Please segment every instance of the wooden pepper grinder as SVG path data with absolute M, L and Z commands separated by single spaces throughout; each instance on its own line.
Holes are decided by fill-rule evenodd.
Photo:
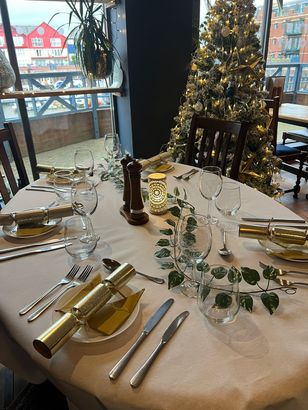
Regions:
M 127 154 L 122 158 L 121 162 L 123 173 L 124 186 L 123 195 L 123 199 L 124 203 L 120 210 L 121 215 L 122 215 L 127 219 L 129 218 L 130 214 L 130 203 L 131 199 L 130 186 L 129 175 L 127 169 L 127 165 L 134 160 L 133 159 L 129 154 Z
M 143 201 L 141 191 L 141 177 L 142 165 L 138 161 L 134 160 L 127 165 L 127 170 L 129 175 L 130 185 L 130 214 L 128 219 L 127 219 L 130 224 L 136 225 L 140 225 L 144 224 L 148 222 L 149 218 L 148 214 L 144 210 Z

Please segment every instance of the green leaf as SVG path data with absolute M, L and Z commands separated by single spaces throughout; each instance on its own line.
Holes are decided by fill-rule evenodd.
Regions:
M 177 186 L 176 188 L 175 186 L 174 190 L 175 191 L 173 191 L 175 196 L 179 196 L 180 194 L 180 192 Z
M 186 229 L 188 232 L 192 232 L 196 229 L 197 225 L 197 222 L 195 218 L 191 216 L 187 218 L 187 222 Z
M 172 262 L 163 262 L 162 264 L 161 262 L 160 268 L 165 270 L 166 269 L 173 269 L 174 267 L 174 263 Z
M 276 269 L 272 266 L 267 266 L 263 271 L 263 276 L 265 279 L 269 279 L 274 280 L 277 276 Z
M 229 270 L 221 266 L 220 267 L 214 268 L 211 270 L 211 274 L 217 279 L 221 279 L 227 275 Z
M 181 214 L 180 208 L 177 206 L 173 206 L 175 207 L 172 207 L 168 209 L 171 214 L 176 217 L 180 217 L 180 212 Z
M 173 230 L 171 229 L 163 229 L 159 231 L 161 233 L 165 235 L 167 235 L 171 236 L 173 234 Z
M 240 271 L 235 267 L 233 265 L 229 270 L 228 275 L 228 279 L 230 283 L 240 282 L 242 278 Z
M 267 292 L 261 294 L 261 298 L 262 302 L 264 305 L 268 310 L 271 315 L 273 314 L 279 305 L 279 298 L 277 294 L 273 292 Z
M 156 246 L 161 246 L 165 247 L 163 246 L 168 246 L 170 245 L 170 241 L 167 239 L 160 239 L 156 244 Z
M 209 264 L 203 261 L 198 263 L 197 263 L 196 267 L 197 271 L 206 272 L 207 272 L 211 269 L 210 268 Z
M 219 293 L 218 293 L 215 298 L 215 306 L 219 308 L 224 309 L 228 308 L 232 303 L 232 297 L 229 295 L 223 292 Z
M 173 271 L 171 271 L 168 276 L 168 289 L 172 288 L 179 285 L 183 282 L 184 279 L 184 275 L 181 273 L 175 270 Z
M 176 224 L 174 220 L 170 219 L 166 219 L 165 222 L 170 225 L 174 227 L 176 226 Z
M 182 246 L 188 248 L 192 246 L 196 241 L 196 238 L 194 234 L 190 232 L 185 232 L 182 236 L 181 240 L 182 244 Z
M 253 308 L 253 299 L 250 295 L 246 294 L 247 295 L 241 295 L 240 298 L 240 306 L 244 308 L 251 313 Z
M 169 257 L 171 253 L 171 251 L 170 250 L 166 248 L 163 248 L 155 252 L 155 256 L 158 258 L 160 258 Z
M 182 208 L 183 208 L 185 203 L 184 202 L 182 199 L 177 198 L 177 203 L 181 209 Z
M 186 202 L 187 198 L 187 193 L 185 188 L 183 188 L 184 195 L 184 199 Z
M 249 284 L 252 285 L 256 285 L 259 280 L 260 280 L 260 276 L 258 272 L 256 270 L 246 267 L 242 267 L 241 270 L 242 276 L 245 281 Z

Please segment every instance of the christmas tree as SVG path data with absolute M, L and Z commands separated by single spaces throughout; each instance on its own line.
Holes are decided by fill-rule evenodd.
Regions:
M 258 26 L 254 19 L 255 9 L 252 0 L 240 1 L 216 0 L 215 4 L 209 10 L 201 27 L 199 47 L 193 57 L 183 102 L 175 119 L 176 125 L 171 131 L 169 147 L 173 152 L 174 159 L 178 161 L 183 160 L 192 115 L 196 113 L 208 117 L 229 120 L 246 121 L 251 124 L 247 137 L 240 174 L 240 181 L 245 183 L 269 195 L 274 195 L 277 191 L 277 186 L 270 183 L 274 173 L 279 172 L 279 159 L 273 156 L 272 138 L 269 130 L 270 118 L 265 108 L 264 98 L 267 94 L 264 90 L 264 62 L 260 47 L 260 43 L 257 36 Z

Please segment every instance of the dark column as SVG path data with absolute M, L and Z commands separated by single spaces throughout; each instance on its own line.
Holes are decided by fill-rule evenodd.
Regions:
M 116 97 L 117 117 L 117 124 L 122 143 L 125 149 L 137 158 L 145 158 L 156 154 L 169 139 L 170 130 L 174 124 L 174 118 L 177 114 L 181 96 L 185 88 L 192 52 L 197 43 L 199 20 L 199 0 L 157 0 L 153 1 L 127 0 L 120 0 L 118 5 L 111 10 L 111 24 L 113 40 L 116 48 L 120 55 L 125 78 L 124 89 L 125 93 L 124 97 Z

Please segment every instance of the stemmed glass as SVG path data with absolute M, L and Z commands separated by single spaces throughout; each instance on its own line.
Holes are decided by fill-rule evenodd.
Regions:
M 84 259 L 88 258 L 91 253 L 95 250 L 97 243 L 97 236 L 96 236 L 90 219 L 86 216 L 81 216 L 77 215 L 65 221 L 64 230 L 65 249 L 73 258 L 80 259 Z
M 208 200 L 208 206 L 207 217 L 210 224 L 216 224 L 218 219 L 212 216 L 211 207 L 212 202 L 219 194 L 222 188 L 222 183 L 221 168 L 214 166 L 207 166 L 202 169 L 200 173 L 199 188 L 202 196 Z
M 77 149 L 75 152 L 74 157 L 74 161 L 76 170 L 77 170 L 86 177 L 87 176 L 93 176 L 94 162 L 93 155 L 91 151 L 87 149 Z
M 91 181 L 83 179 L 84 180 L 78 181 L 73 183 L 71 189 L 71 201 L 76 207 L 76 212 L 80 214 L 80 215 L 84 215 L 88 216 L 94 213 L 97 207 L 98 202 L 98 198 L 96 189 L 94 185 Z
M 106 133 L 104 139 L 104 147 L 107 153 L 108 157 L 108 167 L 111 171 L 112 170 L 115 160 L 119 158 L 121 154 L 121 147 L 119 138 L 117 133 Z
M 178 238 L 179 242 L 179 255 L 177 258 L 178 263 L 180 263 L 183 268 L 184 273 L 187 268 L 191 268 L 191 280 L 187 279 L 181 284 L 181 289 L 184 294 L 190 297 L 196 297 L 198 288 L 199 274 L 203 268 L 204 260 L 208 255 L 210 251 L 212 243 L 212 234 L 210 225 L 207 217 L 199 214 L 189 214 L 184 217 L 179 228 Z
M 223 182 L 222 189 L 215 202 L 216 207 L 221 214 L 225 216 L 230 218 L 230 223 L 233 216 L 234 217 L 241 206 L 241 202 L 240 185 L 236 182 L 231 181 L 229 182 Z M 224 229 L 229 228 L 228 224 L 224 223 Z M 231 222 L 230 226 L 233 224 Z

